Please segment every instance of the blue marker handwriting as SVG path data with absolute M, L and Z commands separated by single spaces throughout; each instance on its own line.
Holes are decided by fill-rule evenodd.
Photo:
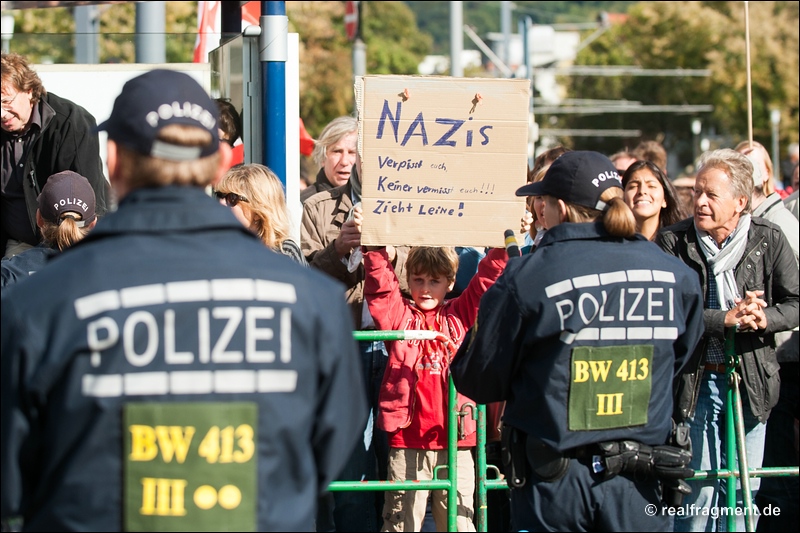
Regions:
M 405 169 L 414 169 L 421 168 L 423 161 L 421 160 L 417 161 L 413 161 L 410 159 L 403 161 L 396 161 L 391 158 L 378 156 L 379 169 L 383 169 L 384 167 L 393 168 L 398 171 Z
M 490 125 L 485 125 L 479 128 L 477 132 L 480 138 L 475 138 L 475 131 L 467 128 L 463 135 L 459 132 L 464 124 L 474 119 L 470 116 L 467 120 L 452 118 L 435 118 L 434 123 L 444 127 L 435 127 L 430 130 L 438 136 L 431 146 L 438 147 L 472 147 L 477 141 L 482 147 L 490 143 L 488 131 L 494 128 Z M 406 145 L 412 137 L 418 137 L 422 146 L 429 146 L 428 131 L 423 113 L 419 112 L 407 129 L 400 143 L 399 131 L 403 102 L 397 102 L 394 114 L 390 108 L 388 100 L 384 100 L 383 106 L 377 128 L 376 139 L 382 139 L 388 122 L 395 141 L 402 146 Z
M 378 215 L 393 213 L 406 213 L 415 215 L 430 216 L 456 216 L 460 217 L 463 216 L 464 202 L 459 202 L 458 208 L 435 204 L 427 204 L 421 203 L 416 210 L 412 202 L 406 201 L 376 200 L 377 205 L 372 212 Z
M 448 195 L 453 191 L 453 187 L 432 187 L 424 185 L 417 185 L 413 186 L 407 183 L 404 183 L 399 180 L 390 181 L 389 176 L 379 176 L 377 186 L 377 192 L 415 192 L 419 194 L 433 194 Z

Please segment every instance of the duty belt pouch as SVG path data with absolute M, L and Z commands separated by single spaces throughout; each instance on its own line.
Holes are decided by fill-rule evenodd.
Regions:
M 528 436 L 526 443 L 526 454 L 534 476 L 539 480 L 545 482 L 555 482 L 562 478 L 566 473 L 569 467 L 570 460 L 557 450 L 549 446 L 540 440 L 532 437 Z
M 526 455 L 524 443 L 525 442 L 524 435 L 514 427 L 503 425 L 501 432 L 501 458 L 508 485 L 512 488 L 520 488 L 524 486 L 526 481 Z

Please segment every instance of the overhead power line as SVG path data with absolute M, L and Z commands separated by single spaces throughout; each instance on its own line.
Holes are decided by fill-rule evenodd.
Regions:
M 636 129 L 540 129 L 539 132 L 540 137 L 550 136 L 553 137 L 640 137 L 643 131 Z
M 711 76 L 711 69 L 646 69 L 636 66 L 602 66 L 575 65 L 576 66 L 548 68 L 533 68 L 533 74 L 579 75 L 594 76 L 642 76 L 665 77 L 707 77 Z
M 534 107 L 534 111 L 538 114 L 546 114 L 550 115 L 563 114 L 591 114 L 614 113 L 696 113 L 713 112 L 714 105 L 609 105 L 607 106 L 546 106 Z

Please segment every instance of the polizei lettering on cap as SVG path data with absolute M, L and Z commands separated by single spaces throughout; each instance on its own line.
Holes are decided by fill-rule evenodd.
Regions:
M 621 183 L 621 179 L 618 173 L 614 171 L 604 171 L 597 176 L 592 182 L 595 187 L 599 187 L 600 183 L 608 180 L 615 179 Z
M 74 206 L 82 209 L 85 213 L 88 209 L 88 204 L 81 200 L 77 198 L 69 198 L 67 199 L 62 199 L 52 205 L 57 211 L 59 207 Z
M 216 121 L 211 113 L 199 105 L 188 102 L 181 103 L 175 101 L 170 104 L 162 104 L 157 111 L 153 111 L 147 114 L 146 121 L 153 127 L 158 127 L 159 120 L 168 120 L 174 117 L 186 117 L 195 120 L 208 129 L 214 129 L 216 126 Z

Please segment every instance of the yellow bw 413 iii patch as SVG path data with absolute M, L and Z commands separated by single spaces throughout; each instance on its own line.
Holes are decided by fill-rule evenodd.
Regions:
M 137 403 L 127 404 L 124 409 L 124 529 L 128 531 L 255 531 L 257 500 L 257 427 L 258 409 L 255 403 Z
M 601 430 L 643 425 L 648 421 L 648 409 L 651 393 L 651 375 L 653 352 L 653 345 L 634 345 L 632 346 L 577 347 L 572 350 L 571 361 L 571 371 L 568 407 L 568 428 L 572 431 Z

